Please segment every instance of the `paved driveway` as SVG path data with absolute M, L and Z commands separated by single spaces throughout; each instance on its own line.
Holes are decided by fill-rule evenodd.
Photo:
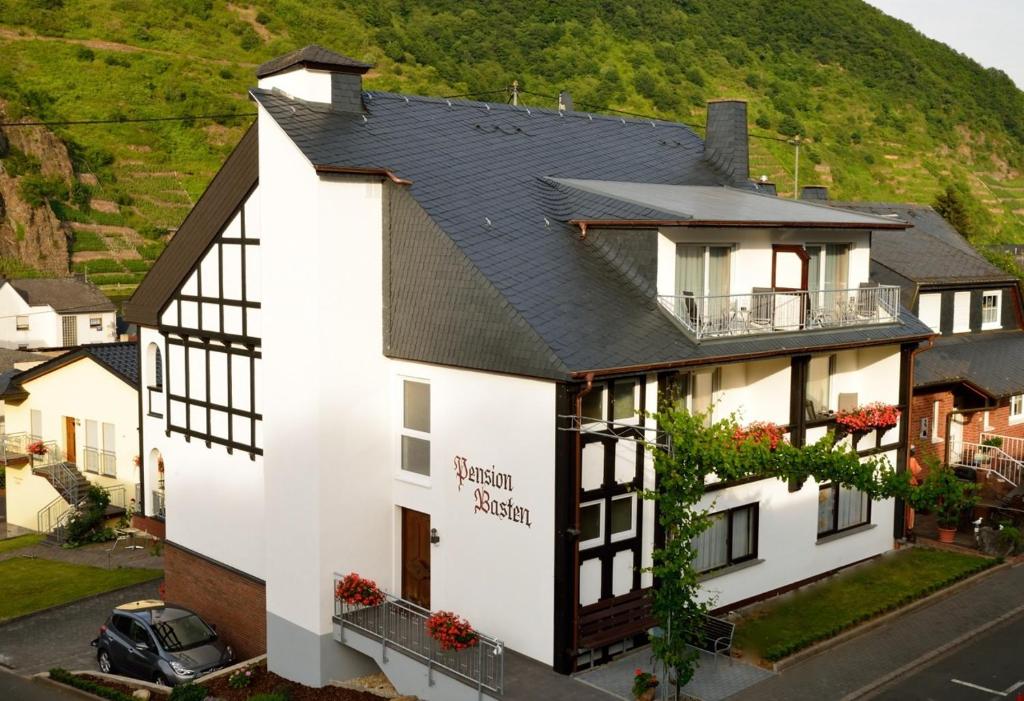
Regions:
M 58 666 L 69 670 L 96 669 L 95 650 L 89 645 L 115 605 L 131 601 L 149 598 L 159 598 L 158 589 L 160 579 L 35 614 L 0 626 L 0 664 L 22 675 L 30 675 Z M 39 582 L 40 586 L 46 586 L 46 582 Z M 1 693 L 0 698 L 7 698 Z

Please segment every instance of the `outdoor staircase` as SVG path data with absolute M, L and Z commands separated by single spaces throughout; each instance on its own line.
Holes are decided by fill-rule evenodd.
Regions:
M 996 479 L 1009 487 L 1008 491 L 1000 496 L 999 501 L 1004 507 L 1024 493 L 1024 461 L 1003 449 L 1005 447 L 1017 455 L 1024 456 L 1024 440 L 984 433 L 980 435 L 982 443 L 960 441 L 950 444 L 950 462 L 953 467 L 968 469 L 983 473 Z M 999 438 L 1004 442 L 999 446 L 987 443 L 995 438 Z
M 47 534 L 46 543 L 61 544 L 64 539 L 64 530 L 67 519 L 81 504 L 87 494 L 90 483 L 74 464 L 66 462 L 57 462 L 32 469 L 33 473 L 47 480 L 54 488 L 60 496 L 52 501 L 37 512 L 37 531 Z

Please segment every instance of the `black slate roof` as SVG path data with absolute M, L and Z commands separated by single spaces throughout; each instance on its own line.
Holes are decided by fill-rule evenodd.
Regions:
M 719 172 L 704 159 L 704 144 L 691 129 L 681 124 L 382 93 L 365 93 L 363 114 L 347 113 L 257 88 L 251 92 L 314 166 L 322 170 L 385 171 L 410 182 L 408 192 L 472 265 L 543 342 L 529 359 L 511 357 L 496 366 L 493 358 L 468 365 L 563 379 L 567 373 L 702 360 L 738 354 L 765 354 L 830 345 L 893 341 L 931 334 L 929 330 L 907 314 L 905 324 L 734 339 L 695 343 L 639 288 L 568 223 L 582 210 L 603 218 L 640 213 L 655 217 L 653 209 L 587 193 L 569 193 L 545 177 L 687 185 L 734 185 L 731 175 Z M 418 324 L 423 334 L 432 334 L 428 319 L 411 319 L 395 306 L 389 324 Z M 437 304 L 459 304 L 438 283 Z M 421 351 L 408 355 L 391 348 L 395 356 L 444 361 Z
M 313 44 L 296 50 L 290 53 L 273 59 L 264 63 L 257 68 L 256 74 L 258 78 L 262 78 L 286 71 L 296 66 L 306 66 L 311 68 L 336 71 L 364 73 L 373 66 Z
M 8 387 L 3 391 L 14 393 L 21 392 L 24 383 L 40 376 L 47 374 L 75 361 L 87 357 L 92 359 L 131 386 L 138 388 L 140 380 L 138 343 L 134 342 L 116 342 L 101 344 L 86 344 L 15 375 L 9 381 Z
M 116 307 L 98 288 L 91 284 L 75 278 L 30 278 L 7 280 L 11 285 L 27 303 L 34 306 L 48 304 L 57 312 L 79 313 L 94 312 L 108 312 L 115 311 Z
M 994 399 L 999 399 L 1024 392 L 1024 330 L 1004 331 L 936 337 L 933 347 L 917 354 L 915 364 L 915 388 L 955 382 L 963 382 L 973 386 Z
M 839 202 L 830 202 L 832 206 L 884 216 L 888 215 L 910 223 L 912 227 L 903 231 L 878 231 L 873 235 L 871 256 L 873 261 L 884 266 L 904 278 L 918 284 L 992 282 L 1016 282 L 1015 278 L 991 264 L 980 254 L 944 219 L 931 206 L 909 204 Z

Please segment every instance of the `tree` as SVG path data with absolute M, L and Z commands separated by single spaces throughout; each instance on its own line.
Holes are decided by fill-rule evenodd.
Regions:
M 948 184 L 944 191 L 937 195 L 933 205 L 934 209 L 952 226 L 966 238 L 971 239 L 976 234 L 962 191 L 952 184 Z
M 696 668 L 697 652 L 689 645 L 697 641 L 710 603 L 700 596 L 694 539 L 712 526 L 708 509 L 696 508 L 705 493 L 706 479 L 713 475 L 723 482 L 753 477 L 772 477 L 800 483 L 811 477 L 820 482 L 829 481 L 866 492 L 872 498 L 908 497 L 911 486 L 907 473 L 896 471 L 883 456 L 861 459 L 853 449 L 835 444 L 835 435 L 830 433 L 814 444 L 798 447 L 781 440 L 782 429 L 768 423 L 741 427 L 734 416 L 707 425 L 708 413 L 697 414 L 665 408 L 651 417 L 656 420 L 664 440 L 647 446 L 653 457 L 657 487 L 642 492 L 641 497 L 658 503 L 658 520 L 665 533 L 664 544 L 654 549 L 651 569 L 656 581 L 652 596 L 652 613 L 662 626 L 663 634 L 652 639 L 653 652 L 666 666 L 675 669 L 677 689 L 690 681 Z

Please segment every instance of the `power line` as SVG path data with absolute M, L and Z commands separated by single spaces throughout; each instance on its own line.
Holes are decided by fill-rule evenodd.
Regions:
M 0 127 L 60 126 L 141 123 L 202 120 L 209 119 L 228 119 L 257 116 L 256 112 L 251 113 L 210 114 L 202 115 L 190 115 L 167 117 L 94 119 L 49 121 L 17 122 L 0 122 Z

